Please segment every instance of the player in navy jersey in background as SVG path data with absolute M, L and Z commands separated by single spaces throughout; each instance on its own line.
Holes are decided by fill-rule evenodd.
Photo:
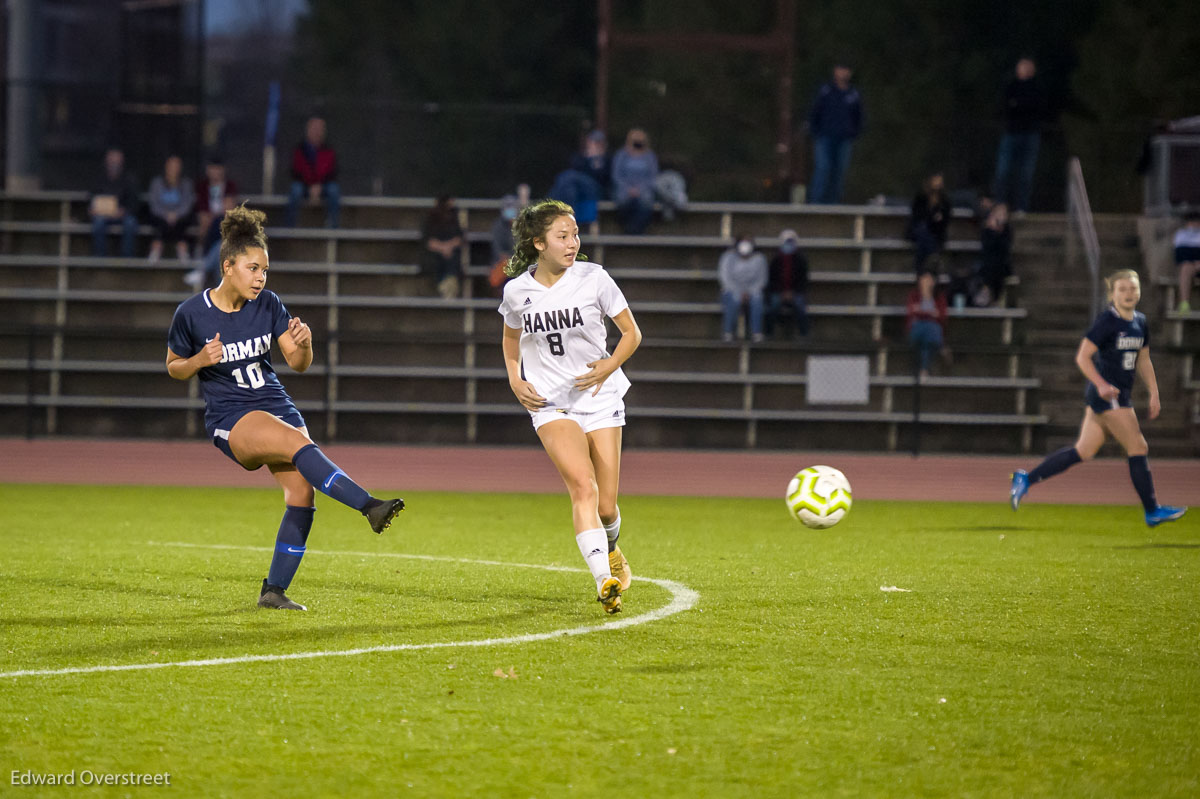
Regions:
M 309 327 L 297 317 L 291 317 L 278 296 L 264 287 L 269 266 L 263 212 L 240 207 L 228 211 L 221 225 L 221 284 L 186 300 L 176 310 L 169 333 L 166 366 L 171 377 L 185 381 L 198 374 L 205 403 L 205 427 L 215 446 L 245 469 L 254 470 L 266 465 L 283 489 L 286 505 L 267 579 L 263 580 L 257 605 L 277 609 L 306 610 L 285 595 L 304 553 L 314 514 L 314 488 L 363 513 L 376 533 L 381 533 L 404 506 L 403 499 L 376 500 L 331 462 L 309 438 L 305 422 L 279 381 L 271 362 L 271 344 L 276 342 L 289 366 L 301 373 L 312 364 L 312 336 Z
M 1086 410 L 1077 442 L 1050 455 L 1031 471 L 1018 470 L 1012 476 L 1010 499 L 1014 511 L 1031 486 L 1096 455 L 1108 435 L 1112 435 L 1126 452 L 1131 479 L 1143 504 L 1146 524 L 1152 527 L 1182 517 L 1187 509 L 1158 504 L 1147 460 L 1148 446 L 1141 432 L 1131 399 L 1135 373 L 1149 389 L 1149 419 L 1157 418 L 1161 409 L 1158 387 L 1149 351 L 1149 329 L 1144 314 L 1134 310 L 1140 298 L 1140 281 L 1134 270 L 1119 270 L 1106 280 L 1111 306 L 1099 315 L 1081 343 L 1074 362 L 1089 380 L 1085 392 Z
M 640 345 L 641 333 L 621 291 L 601 266 L 586 262 L 580 251 L 579 231 L 572 207 L 557 200 L 544 200 L 522 209 L 513 224 L 514 245 L 507 272 L 513 278 L 505 286 L 499 311 L 504 317 L 502 348 L 511 389 L 530 414 L 533 427 L 563 479 L 570 495 L 576 542 L 594 580 L 598 598 L 607 614 L 621 611 L 621 594 L 629 588 L 633 575 L 617 542 L 622 521 L 617 503 L 622 433 L 625 417 L 623 397 L 630 384 L 620 367 Z M 612 318 L 622 336 L 611 354 L 607 351 L 605 317 Z

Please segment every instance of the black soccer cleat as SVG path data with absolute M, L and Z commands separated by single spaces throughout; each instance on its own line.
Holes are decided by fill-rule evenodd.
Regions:
M 306 611 L 306 606 L 297 603 L 287 597 L 282 587 L 269 585 L 264 578 L 257 605 L 264 608 Z
M 393 519 L 405 506 L 404 499 L 379 500 L 373 498 L 361 512 L 367 518 L 373 531 L 378 534 L 382 532 L 391 525 Z

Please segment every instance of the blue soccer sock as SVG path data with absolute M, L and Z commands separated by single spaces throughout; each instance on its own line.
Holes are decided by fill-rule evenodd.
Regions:
M 1139 495 L 1145 511 L 1149 513 L 1158 507 L 1155 491 L 1151 474 L 1149 469 L 1147 455 L 1128 457 L 1128 466 L 1132 482 Z
M 278 532 L 275 550 L 267 579 L 268 584 L 285 590 L 289 586 L 299 566 L 306 549 L 306 542 L 313 522 L 315 507 L 300 507 L 288 505 L 285 509 Z
M 303 477 L 321 492 L 340 502 L 361 512 L 372 498 L 369 494 L 326 457 L 316 444 L 310 444 L 301 448 L 292 458 L 292 462 Z
M 1064 471 L 1082 460 L 1074 446 L 1069 446 L 1061 449 L 1048 456 L 1028 474 L 1030 485 L 1040 482 Z

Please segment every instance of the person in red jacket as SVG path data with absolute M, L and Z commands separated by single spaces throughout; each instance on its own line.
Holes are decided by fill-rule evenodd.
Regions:
M 948 353 L 944 346 L 944 330 L 947 317 L 947 304 L 944 294 L 937 289 L 936 277 L 932 271 L 922 271 L 918 277 L 916 284 L 909 294 L 906 305 L 906 325 L 910 345 L 918 353 L 920 378 L 929 377 L 929 367 L 933 354 L 939 352 Z
M 295 227 L 300 205 L 306 199 L 315 203 L 323 197 L 327 204 L 327 227 L 338 228 L 340 205 L 340 190 L 336 180 L 338 167 L 335 151 L 326 144 L 326 124 L 324 118 L 313 116 L 306 121 L 305 137 L 296 147 L 293 153 L 291 168 L 293 179 L 291 187 L 285 225 Z

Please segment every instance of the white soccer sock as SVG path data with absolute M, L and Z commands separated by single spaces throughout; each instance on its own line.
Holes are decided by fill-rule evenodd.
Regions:
M 605 530 L 601 528 L 584 531 L 576 535 L 576 541 L 598 587 L 603 580 L 611 577 Z
M 622 520 L 618 506 L 617 511 L 617 515 L 615 519 L 612 523 L 604 525 L 604 529 L 607 535 L 609 550 L 612 551 L 618 539 Z

